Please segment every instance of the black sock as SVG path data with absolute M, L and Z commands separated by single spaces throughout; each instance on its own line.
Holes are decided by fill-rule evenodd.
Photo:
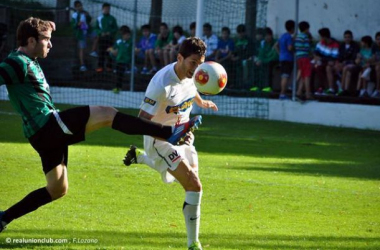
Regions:
M 116 130 L 120 131 L 126 134 L 135 135 L 133 134 L 142 135 L 146 135 L 163 138 L 164 139 L 168 139 L 172 134 L 172 127 L 159 124 L 143 119 L 129 115 L 118 112 L 117 113 L 113 121 L 112 128 Z
M 45 187 L 38 189 L 30 193 L 23 199 L 19 202 L 14 205 L 7 210 L 6 210 L 4 215 L 2 219 L 4 222 L 9 223 L 13 220 L 18 218 L 37 209 L 42 206 L 52 201 L 52 199 L 49 193 Z

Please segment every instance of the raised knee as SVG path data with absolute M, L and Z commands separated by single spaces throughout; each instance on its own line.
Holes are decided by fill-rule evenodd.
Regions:
M 186 191 L 201 192 L 202 190 L 202 185 L 199 179 L 200 178 L 193 178 L 195 179 L 191 179 L 188 183 L 187 187 L 185 187 Z
M 55 200 L 60 198 L 66 195 L 68 191 L 68 185 L 64 184 L 62 185 L 51 188 L 48 187 L 48 191 L 51 196 L 52 200 Z

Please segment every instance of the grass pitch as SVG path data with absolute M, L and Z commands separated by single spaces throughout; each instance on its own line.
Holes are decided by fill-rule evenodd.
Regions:
M 380 132 L 335 128 L 251 119 L 205 116 L 204 123 L 196 134 L 195 144 L 199 153 L 200 174 L 204 189 L 202 204 L 201 241 L 205 249 L 380 249 Z M 69 192 L 67 196 L 11 223 L 6 231 L 0 234 L 0 248 L 15 249 L 186 249 L 186 235 L 182 212 L 184 193 L 179 184 L 166 185 L 162 183 L 158 174 L 145 165 L 137 165 L 127 168 L 120 162 L 131 143 L 142 147 L 142 136 L 126 136 L 109 129 L 103 129 L 87 136 L 86 142 L 71 147 L 69 154 Z M 23 137 L 20 118 L 13 114 L 8 102 L 0 102 L 0 209 L 6 209 L 31 191 L 46 185 L 38 155 Z M 17 243 L 17 241 L 51 240 L 59 243 Z M 129 111 L 136 115 L 137 110 Z

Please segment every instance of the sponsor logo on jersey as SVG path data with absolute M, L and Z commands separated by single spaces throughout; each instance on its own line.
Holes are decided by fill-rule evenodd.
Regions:
M 181 112 L 185 112 L 186 110 L 192 106 L 194 97 L 193 97 L 191 98 L 190 98 L 177 105 L 173 106 L 167 106 L 166 109 L 166 113 L 168 114 L 172 113 L 177 114 Z
M 177 151 L 173 151 L 170 155 L 169 153 L 169 157 L 168 155 L 169 158 L 173 163 L 179 159 L 180 159 L 180 156 Z
M 151 99 L 147 97 L 144 98 L 144 103 L 146 103 L 152 106 L 154 106 L 156 103 L 156 101 Z

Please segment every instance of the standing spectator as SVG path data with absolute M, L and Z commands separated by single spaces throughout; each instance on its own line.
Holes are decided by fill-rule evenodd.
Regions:
M 374 92 L 372 93 L 371 97 L 378 98 L 380 98 L 380 32 L 377 32 L 375 36 L 375 41 L 372 47 L 373 61 L 375 66 L 376 80 L 376 88 Z
M 90 33 L 90 27 L 91 19 L 92 19 L 88 12 L 84 10 L 81 1 L 75 1 L 74 3 L 74 7 L 76 11 L 72 14 L 72 21 L 71 21 L 75 36 L 78 41 L 79 55 L 80 67 L 80 71 L 87 71 L 87 67 L 85 66 L 84 59 L 84 50 L 87 46 L 87 37 Z
M 113 90 L 113 92 L 117 94 L 121 91 L 122 87 L 122 82 L 124 73 L 131 67 L 132 52 L 133 44 L 131 37 L 131 31 L 129 27 L 125 25 L 124 25 L 120 27 L 121 39 L 118 39 L 114 45 L 114 46 L 107 50 L 115 56 L 116 56 L 116 65 L 117 81 L 116 86 Z
M 191 37 L 195 37 L 196 35 L 196 22 L 192 22 L 189 27 L 190 33 L 189 37 L 190 36 Z
M 165 52 L 164 57 L 165 63 L 168 64 L 173 62 L 176 61 L 176 58 L 178 54 L 179 48 L 182 43 L 186 38 L 183 33 L 183 31 L 182 27 L 177 25 L 178 26 L 173 27 L 173 38 L 171 42 L 168 47 L 168 49 L 163 52 Z
M 170 51 L 170 47 L 169 45 L 172 41 L 173 38 L 171 33 L 169 32 L 168 25 L 165 23 L 161 23 L 160 28 L 160 32 L 155 43 L 155 53 L 157 54 L 160 61 L 162 67 L 163 67 L 170 63 L 167 59 L 165 62 L 165 58 L 164 55 L 169 53 L 168 52 Z
M 339 51 L 339 60 L 336 64 L 336 70 L 339 76 L 341 74 L 341 88 L 338 93 L 339 96 L 345 96 L 349 95 L 349 89 L 351 81 L 352 76 L 356 71 L 358 74 L 358 67 L 355 63 L 355 60 L 360 50 L 359 46 L 353 39 L 353 33 L 349 30 L 344 31 L 344 41 L 340 44 Z
M 273 72 L 274 68 L 278 63 L 278 58 L 279 60 L 278 54 L 275 48 L 275 44 L 278 42 L 273 38 L 273 31 L 268 26 L 265 31 L 265 37 L 261 44 L 258 52 L 258 56 L 255 60 L 255 64 L 257 68 L 258 76 L 258 82 L 256 81 L 254 82 L 254 86 L 249 90 L 254 91 L 258 91 L 261 87 L 263 92 L 271 92 L 273 88 Z
M 237 33 L 237 38 L 235 41 L 235 50 L 233 54 L 232 60 L 234 63 L 234 69 L 230 72 L 234 75 L 230 78 L 235 80 L 234 84 L 230 84 L 230 87 L 236 84 L 241 84 L 245 87 L 247 87 L 245 81 L 244 72 L 247 71 L 247 85 L 250 84 L 249 73 L 250 70 L 247 67 L 247 60 L 252 57 L 254 49 L 254 45 L 252 39 L 246 35 L 246 28 L 244 24 L 239 24 L 236 29 Z
M 293 68 L 293 63 L 294 59 L 293 50 L 294 45 L 292 36 L 295 30 L 295 21 L 291 20 L 286 21 L 285 26 L 287 32 L 283 34 L 280 38 L 278 43 L 277 48 L 279 52 L 279 58 L 281 70 L 281 91 L 278 99 L 284 100 L 289 98 L 286 95 L 286 91 L 287 87 Z
M 323 86 L 325 76 L 327 76 L 328 88 L 325 92 L 325 94 L 335 94 L 334 83 L 334 69 L 339 57 L 339 43 L 335 39 L 331 38 L 330 30 L 327 28 L 323 28 L 318 31 L 321 40 L 317 43 L 315 51 L 315 57 L 314 61 L 316 62 L 315 66 L 317 74 L 318 74 L 320 83 Z M 322 94 L 322 86 L 316 94 Z
M 212 28 L 211 24 L 207 23 L 206 22 L 203 26 L 203 35 L 202 39 L 206 44 L 207 48 L 206 52 L 206 56 L 205 61 L 207 61 L 214 60 L 215 58 L 216 53 L 218 44 L 218 37 L 214 34 L 212 32 Z
M 157 35 L 152 33 L 151 34 L 150 25 L 146 24 L 141 27 L 142 32 L 142 36 L 138 44 L 137 45 L 136 52 L 139 58 L 144 60 L 144 65 L 141 74 L 149 74 L 154 73 L 158 70 L 156 65 L 156 61 L 154 51 L 154 47 L 157 39 Z M 149 72 L 148 68 L 150 62 L 152 68 Z
M 300 31 L 295 40 L 295 52 L 296 56 L 297 64 L 300 74 L 300 81 L 297 92 L 297 96 L 302 96 L 303 89 L 305 89 L 306 99 L 312 99 L 310 84 L 310 79 L 312 70 L 311 59 L 310 60 L 311 52 L 311 41 L 309 38 L 309 30 L 310 26 L 308 22 L 303 21 L 299 23 L 299 29 Z
M 234 42 L 230 37 L 230 30 L 228 27 L 224 27 L 223 26 L 222 31 L 221 39 L 219 39 L 218 44 L 218 45 L 215 57 L 215 61 L 223 65 L 224 67 L 229 68 L 230 66 L 233 50 L 234 52 Z
M 0 61 L 3 57 L 3 54 L 5 54 L 5 49 L 7 38 L 8 28 L 7 30 L 7 25 L 3 23 L 0 23 Z M 5 58 L 5 55 L 4 56 Z
M 370 79 L 372 68 L 371 70 L 372 54 L 372 45 L 373 41 L 371 36 L 364 36 L 361 40 L 361 47 L 360 52 L 357 56 L 356 63 L 361 66 L 361 70 L 359 74 L 358 84 L 357 85 L 357 89 L 360 90 L 359 97 L 368 97 L 367 86 Z
M 103 72 L 105 61 L 106 63 L 106 67 L 107 71 L 112 71 L 112 64 L 109 56 L 107 50 L 112 45 L 118 28 L 116 19 L 110 14 L 111 6 L 107 3 L 102 4 L 102 12 L 103 14 L 98 17 L 96 23 L 96 28 L 99 38 L 99 56 L 97 72 Z

